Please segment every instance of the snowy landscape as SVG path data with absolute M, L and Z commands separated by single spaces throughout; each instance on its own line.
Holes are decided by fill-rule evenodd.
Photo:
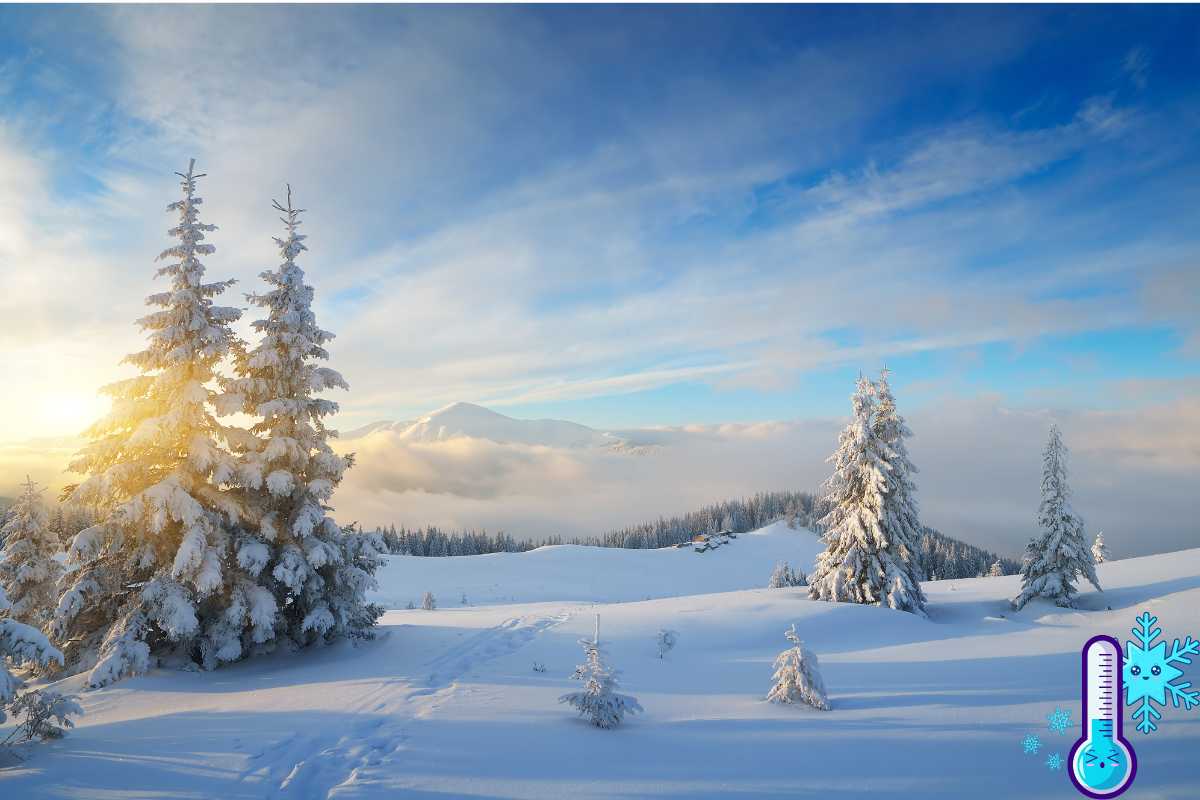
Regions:
M 67 738 L 44 747 L 26 764 L 0 774 L 5 796 L 37 798 L 139 796 L 259 798 L 288 797 L 864 797 L 890 793 L 939 797 L 1069 797 L 1067 777 L 1044 768 L 1050 752 L 1066 753 L 1078 732 L 1048 733 L 1044 718 L 1059 707 L 1077 711 L 1079 645 L 1095 632 L 1123 636 L 1140 610 L 1150 608 L 1168 625 L 1195 627 L 1200 596 L 1200 550 L 1105 563 L 1098 569 L 1105 593 L 1084 593 L 1075 611 L 1037 602 L 1014 614 L 1007 601 L 1020 588 L 1017 576 L 926 583 L 931 619 L 878 608 L 811 601 L 802 589 L 763 589 L 763 567 L 785 557 L 809 570 L 821 546 L 815 535 L 776 524 L 703 556 L 682 550 L 627 551 L 563 546 L 526 553 L 444 559 L 392 557 L 381 573 L 377 600 L 398 610 L 427 588 L 439 599 L 437 611 L 391 610 L 380 620 L 379 638 L 356 647 L 342 641 L 311 654 L 275 656 L 205 674 L 161 670 L 82 696 L 86 714 Z M 613 734 L 587 725 L 557 703 L 581 654 L 575 640 L 592 635 L 594 614 L 625 688 L 646 708 Z M 1200 723 L 1177 712 L 1150 741 L 1135 739 L 1145 778 L 1132 797 L 1192 797 Z M 794 622 L 819 658 L 832 712 L 767 704 L 772 659 L 786 644 L 782 632 Z M 678 631 L 678 644 L 659 660 L 654 637 L 661 627 Z M 1022 755 L 1019 742 L 1027 733 L 1040 733 L 1045 745 L 1038 755 Z
M 532 798 L 1196 798 L 1200 793 L 1200 227 L 1200 55 L 1196 7 L 160 5 L 0 6 L 0 548 L 0 799 L 5 800 Z

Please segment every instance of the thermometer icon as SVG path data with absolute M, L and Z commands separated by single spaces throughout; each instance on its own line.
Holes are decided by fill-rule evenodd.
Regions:
M 1113 637 L 1100 635 L 1089 639 L 1082 650 L 1083 708 L 1083 735 L 1072 747 L 1069 758 L 1071 781 L 1081 793 L 1092 798 L 1111 798 L 1119 796 L 1131 785 L 1137 770 L 1136 756 L 1123 734 L 1123 698 L 1122 657 L 1119 643 Z

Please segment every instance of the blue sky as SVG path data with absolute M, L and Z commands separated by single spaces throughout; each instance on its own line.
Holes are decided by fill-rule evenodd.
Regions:
M 39 329 L 77 338 L 117 329 L 126 343 L 165 221 L 155 215 L 172 194 L 171 173 L 194 154 L 209 173 L 210 217 L 221 226 L 211 272 L 248 279 L 271 258 L 269 198 L 289 179 L 312 212 L 310 270 L 328 326 L 344 336 L 343 369 L 364 391 L 343 403 L 350 421 L 412 415 L 457 399 L 479 400 L 518 415 L 564 416 L 599 425 L 678 424 L 841 414 L 855 373 L 889 364 L 915 404 L 950 393 L 994 393 L 1013 403 L 1109 408 L 1133 401 L 1103 390 L 1111 382 L 1197 376 L 1196 302 L 1198 16 L 1191 8 L 1064 8 L 156 8 L 5 7 L 0 13 L 0 146 L 29 173 L 9 194 L 32 197 L 6 218 L 32 250 L 67 229 L 87 243 L 86 271 L 111 301 L 80 316 L 48 279 L 49 306 L 25 310 Z M 81 351 L 91 379 L 102 362 Z
M 0 351 L 6 355 L 6 391 L 0 394 L 0 480 L 27 473 L 61 483 L 61 468 L 28 466 L 43 450 L 10 443 L 74 433 L 106 408 L 95 388 L 127 373 L 118 360 L 141 345 L 137 328 L 177 187 L 172 173 L 197 157 L 215 254 L 206 261 L 211 278 L 238 278 L 233 305 L 277 259 L 271 240 L 279 225 L 269 203 L 290 182 L 307 213 L 305 266 L 337 367 L 349 381 L 337 427 L 408 418 L 462 400 L 518 416 L 552 416 L 604 427 L 700 425 L 701 445 L 672 457 L 677 475 L 613 473 L 606 464 L 567 466 L 487 453 L 446 455 L 397 472 L 393 451 L 362 462 L 346 492 L 351 516 L 384 522 L 399 504 L 413 523 L 507 525 L 516 531 L 580 520 L 579 475 L 592 475 L 588 525 L 625 524 L 740 492 L 818 484 L 857 374 L 890 366 L 902 409 L 910 416 L 928 521 L 960 536 L 1017 552 L 1036 508 L 1038 452 L 1050 419 L 1061 423 L 1076 456 L 1078 502 L 1119 553 L 1195 542 L 1194 476 L 1200 467 L 1200 18 L 1193 7 L 509 7 L 1 6 L 0 22 Z M 492 504 L 428 489 L 417 506 L 412 475 L 437 483 L 446 468 L 511 483 Z M 1161 509 L 1158 537 L 1143 536 L 1138 508 Z M 714 435 L 733 449 L 705 450 Z

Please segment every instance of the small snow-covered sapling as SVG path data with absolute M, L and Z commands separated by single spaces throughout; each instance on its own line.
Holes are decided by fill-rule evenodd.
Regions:
M 793 643 L 792 647 L 780 653 L 775 662 L 774 684 L 767 697 L 770 702 L 790 704 L 804 703 L 822 710 L 829 710 L 830 706 L 820 672 L 818 658 L 800 641 L 793 623 L 784 636 Z
M 669 629 L 660 629 L 657 634 L 656 638 L 659 658 L 663 659 L 666 653 L 673 649 L 677 642 L 678 636 L 677 632 Z
M 78 696 L 71 694 L 65 695 L 50 689 L 27 691 L 10 704 L 10 710 L 15 718 L 25 717 L 1 744 L 7 744 L 11 741 L 22 742 L 62 738 L 67 729 L 74 727 L 74 722 L 70 719 L 71 715 L 83 715 L 84 711 L 78 702 Z
M 610 668 L 605 662 L 604 655 L 599 643 L 599 618 L 597 614 L 596 629 L 593 639 L 582 639 L 578 641 L 583 648 L 586 656 L 585 663 L 578 665 L 572 678 L 584 681 L 584 690 L 561 695 L 559 702 L 574 706 L 581 716 L 586 716 L 594 726 L 607 729 L 615 727 L 621 723 L 625 714 L 644 711 L 637 699 L 617 692 L 619 670 Z

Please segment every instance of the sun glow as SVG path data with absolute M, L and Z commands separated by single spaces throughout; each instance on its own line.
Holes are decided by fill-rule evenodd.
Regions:
M 53 431 L 59 436 L 76 436 L 106 412 L 108 405 L 108 399 L 89 392 L 68 393 L 64 392 L 54 392 L 44 396 L 39 408 L 35 409 L 38 430 L 49 432 Z

